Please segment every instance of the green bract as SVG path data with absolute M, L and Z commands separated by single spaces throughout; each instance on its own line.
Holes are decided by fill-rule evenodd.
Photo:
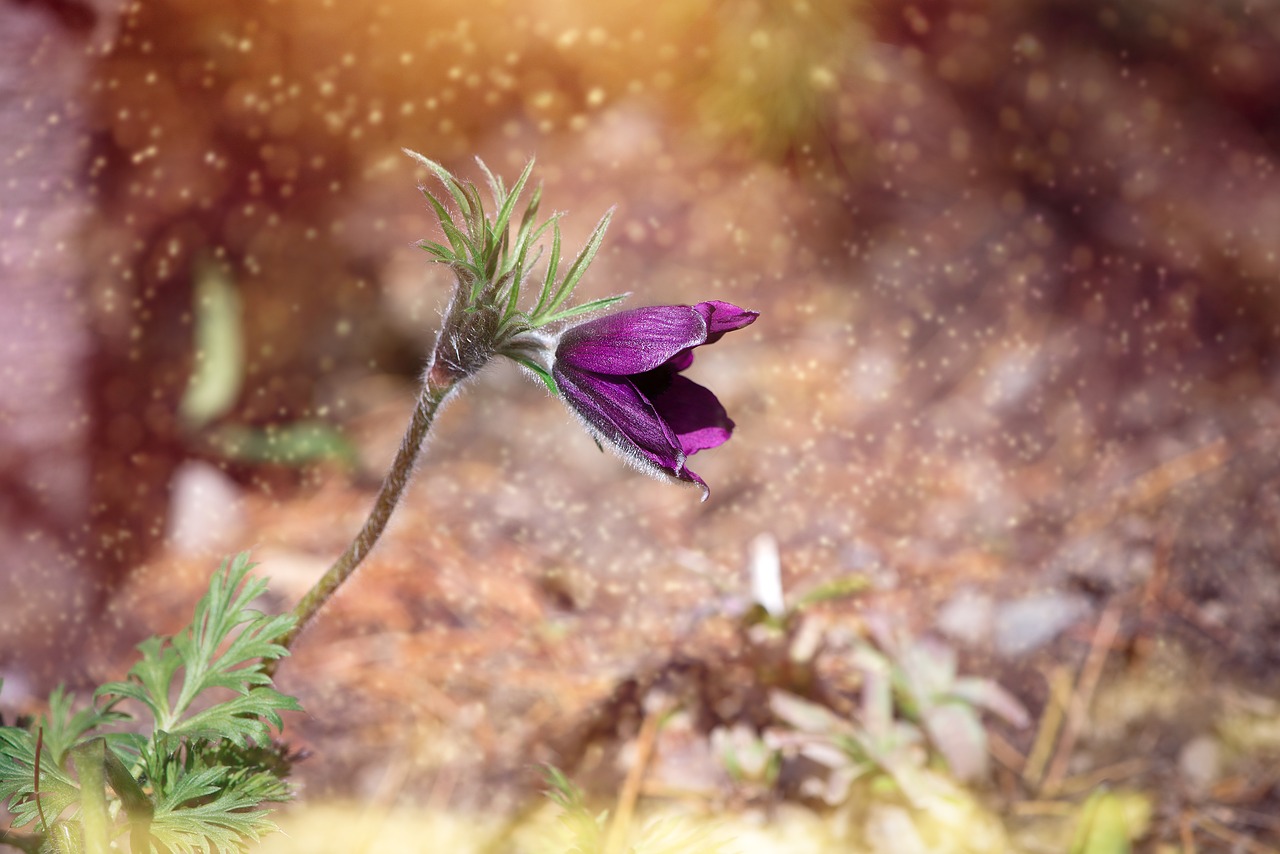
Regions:
M 447 243 L 422 240 L 418 245 L 454 271 L 459 283 L 454 299 L 462 311 L 490 316 L 493 322 L 481 324 L 487 351 L 508 356 L 533 371 L 555 392 L 557 388 L 548 371 L 515 340 L 522 333 L 603 309 L 620 301 L 626 296 L 606 297 L 568 308 L 564 307 L 598 251 L 612 215 L 612 209 L 603 216 L 566 270 L 561 274 L 561 237 L 558 212 L 538 223 L 541 187 L 533 188 L 512 236 L 513 217 L 534 165 L 532 159 L 510 189 L 479 160 L 490 189 L 494 214 L 487 216 L 481 194 L 473 183 L 458 180 L 445 167 L 407 148 L 404 152 L 429 170 L 444 187 L 457 209 L 456 217 L 442 201 L 424 187 L 420 188 L 436 214 Z M 538 244 L 550 229 L 551 238 L 547 266 L 531 308 L 521 309 L 523 290 L 542 254 Z M 448 322 L 442 336 L 449 334 Z

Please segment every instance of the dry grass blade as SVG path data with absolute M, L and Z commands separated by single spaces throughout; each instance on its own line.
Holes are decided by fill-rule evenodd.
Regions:
M 1083 667 L 1075 690 L 1068 705 L 1065 724 L 1058 748 L 1041 787 L 1042 794 L 1052 795 L 1059 791 L 1075 744 L 1085 724 L 1090 706 L 1108 655 L 1113 644 L 1120 625 L 1120 607 L 1113 604 L 1106 609 L 1100 617 L 1091 642 L 1090 650 Z
M 658 730 L 670 711 L 665 703 L 646 714 L 637 738 L 635 758 L 622 787 L 606 839 L 603 854 L 621 854 L 632 823 L 643 779 L 653 754 Z

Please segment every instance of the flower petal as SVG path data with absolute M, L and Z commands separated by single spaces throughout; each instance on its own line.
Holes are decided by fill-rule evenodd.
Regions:
M 723 301 L 707 301 L 692 307 L 707 320 L 708 332 L 706 340 L 697 346 L 715 343 L 727 332 L 741 328 L 752 323 L 759 315 L 757 311 L 745 310 Z M 664 367 L 677 372 L 686 370 L 693 364 L 694 356 L 692 346 L 669 359 Z
M 725 333 L 748 326 L 758 318 L 759 312 L 744 309 L 727 302 L 713 300 L 700 303 L 693 307 L 705 319 L 707 326 L 707 337 L 704 343 L 714 343 Z
M 654 306 L 626 311 L 602 317 L 571 327 L 563 332 L 556 349 L 556 361 L 581 371 L 620 376 L 642 373 L 658 367 L 682 351 L 707 342 L 707 324 L 703 312 L 689 306 Z
M 652 405 L 629 379 L 594 374 L 577 370 L 559 362 L 553 370 L 555 380 L 566 403 L 582 420 L 590 430 L 642 468 L 657 469 L 668 475 L 679 476 L 684 464 L 684 454 L 677 436 L 659 416 Z
M 717 398 L 709 389 L 681 375 L 669 375 L 660 389 L 647 387 L 646 376 L 633 378 L 636 385 L 642 394 L 650 400 L 657 414 L 673 431 L 684 454 L 689 455 L 721 445 L 730 438 L 734 424 Z
M 694 360 L 693 348 L 688 348 L 674 356 L 662 366 L 662 370 L 672 373 L 681 372 L 688 369 L 693 364 Z

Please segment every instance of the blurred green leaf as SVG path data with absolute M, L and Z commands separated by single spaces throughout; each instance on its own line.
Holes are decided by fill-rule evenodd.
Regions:
M 772 712 L 778 719 L 799 732 L 813 734 L 837 734 L 846 732 L 849 728 L 848 724 L 828 708 L 785 691 L 775 690 L 769 693 L 769 706 Z
M 993 680 L 971 677 L 960 677 L 951 687 L 948 693 L 952 696 L 997 715 L 1013 726 L 1021 728 L 1030 725 L 1030 715 L 1020 701 Z
M 936 705 L 923 710 L 922 723 L 931 743 L 945 759 L 950 770 L 958 780 L 967 781 L 985 777 L 988 771 L 987 734 L 973 706 L 956 702 Z
M 107 854 L 111 849 L 112 822 L 109 816 L 105 792 L 105 767 L 106 745 L 102 739 L 91 739 L 72 748 L 71 752 L 80 785 L 80 809 L 82 837 L 86 854 Z
M 234 283 L 221 267 L 211 262 L 199 264 L 196 271 L 194 302 L 195 327 L 194 334 L 195 356 L 192 373 L 180 406 L 181 417 L 191 428 L 199 428 L 225 414 L 234 403 L 240 391 L 244 368 L 244 348 L 242 322 L 242 304 Z
M 350 467 L 357 465 L 357 453 L 349 441 L 331 425 L 317 420 L 302 420 L 293 423 L 260 428 L 229 424 L 214 431 L 210 440 L 220 454 L 231 459 L 299 466 L 320 460 L 336 460 Z
M 559 848 L 567 854 L 594 854 L 603 850 L 605 839 L 604 829 L 608 814 L 593 815 L 588 809 L 581 791 L 558 769 L 548 764 L 543 766 L 547 785 L 546 796 L 562 810 L 558 820 L 564 835 Z
M 850 598 L 858 595 L 868 589 L 870 583 L 866 576 L 859 574 L 850 574 L 826 581 L 800 596 L 792 608 L 793 611 L 800 611 L 820 603 Z
M 1095 791 L 1083 806 L 1074 841 L 1070 850 L 1071 854 L 1129 854 L 1132 850 L 1131 840 L 1145 834 L 1150 812 L 1150 805 L 1146 797 L 1141 794 Z

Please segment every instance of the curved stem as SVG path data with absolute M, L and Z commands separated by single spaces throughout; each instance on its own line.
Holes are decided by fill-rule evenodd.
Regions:
M 370 552 L 385 528 L 411 477 L 415 463 L 439 408 L 461 379 L 444 371 L 432 370 L 423 386 L 412 419 L 368 517 L 358 535 L 324 575 L 307 593 L 293 610 L 298 623 L 277 642 L 288 648 L 336 591 Z M 269 676 L 280 659 L 268 663 Z

